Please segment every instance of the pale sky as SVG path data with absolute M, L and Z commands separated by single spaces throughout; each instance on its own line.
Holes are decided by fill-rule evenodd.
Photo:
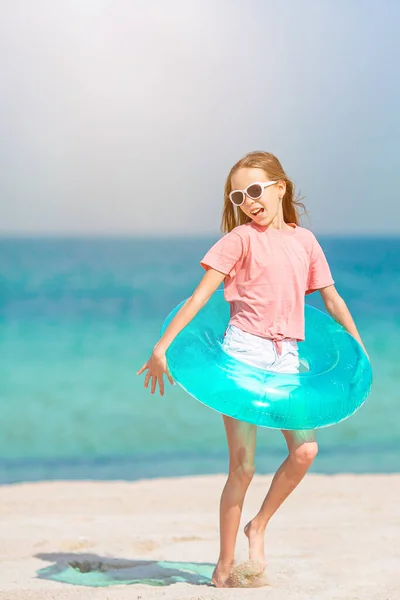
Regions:
M 307 225 L 319 233 L 400 234 L 400 198 L 398 180 L 400 169 L 400 88 L 399 73 L 400 45 L 400 3 L 396 0 L 145 0 L 0 0 L 0 234 L 89 234 L 191 235 L 216 234 L 219 229 L 224 181 L 232 164 L 248 151 L 262 149 L 275 153 L 304 196 L 311 219 Z

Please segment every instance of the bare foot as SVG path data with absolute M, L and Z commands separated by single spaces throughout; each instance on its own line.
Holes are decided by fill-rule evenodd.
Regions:
M 249 558 L 252 562 L 266 566 L 266 562 L 264 545 L 265 527 L 259 528 L 254 519 L 245 526 L 244 531 L 245 535 L 248 537 L 249 543 Z
M 230 584 L 229 587 L 239 587 L 243 588 L 256 587 L 263 587 L 269 584 L 265 570 L 265 564 L 257 561 L 248 561 L 233 567 L 229 580 Z
M 216 566 L 212 576 L 212 582 L 217 588 L 226 587 L 232 587 L 231 584 L 230 577 L 233 567 L 233 563 L 224 563 L 219 561 Z

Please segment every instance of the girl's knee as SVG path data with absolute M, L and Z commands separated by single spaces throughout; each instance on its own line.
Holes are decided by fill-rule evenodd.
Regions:
M 236 466 L 230 468 L 229 476 L 235 478 L 241 485 L 245 486 L 249 485 L 253 478 L 255 471 L 255 465 L 251 462 L 245 462 L 237 464 Z
M 292 457 L 299 466 L 307 467 L 311 465 L 317 455 L 318 451 L 318 445 L 316 441 L 304 443 L 297 447 L 291 454 Z

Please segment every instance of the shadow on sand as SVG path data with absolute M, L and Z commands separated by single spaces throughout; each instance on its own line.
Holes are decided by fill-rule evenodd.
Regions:
M 36 576 L 40 579 L 51 580 L 73 585 L 96 587 L 105 587 L 124 584 L 143 584 L 155 586 L 165 586 L 180 582 L 196 585 L 211 585 L 211 577 L 215 565 L 210 563 L 184 563 L 165 561 L 158 561 L 136 560 L 104 557 L 93 554 L 83 553 L 38 553 L 36 557 L 53 564 L 38 571 Z

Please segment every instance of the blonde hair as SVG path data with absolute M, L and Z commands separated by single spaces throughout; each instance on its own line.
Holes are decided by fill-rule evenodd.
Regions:
M 230 171 L 226 180 L 224 191 L 224 202 L 221 226 L 223 232 L 228 233 L 237 226 L 251 221 L 250 217 L 244 214 L 242 210 L 238 207 L 234 207 L 229 198 L 229 194 L 232 190 L 231 179 L 234 173 L 242 168 L 258 168 L 264 171 L 269 180 L 285 181 L 286 187 L 286 191 L 283 197 L 282 205 L 283 209 L 283 217 L 285 222 L 298 224 L 300 215 L 305 212 L 304 204 L 300 202 L 299 198 L 295 198 L 295 191 L 294 184 L 288 178 L 279 160 L 273 154 L 260 151 L 256 151 L 247 154 L 236 163 Z

